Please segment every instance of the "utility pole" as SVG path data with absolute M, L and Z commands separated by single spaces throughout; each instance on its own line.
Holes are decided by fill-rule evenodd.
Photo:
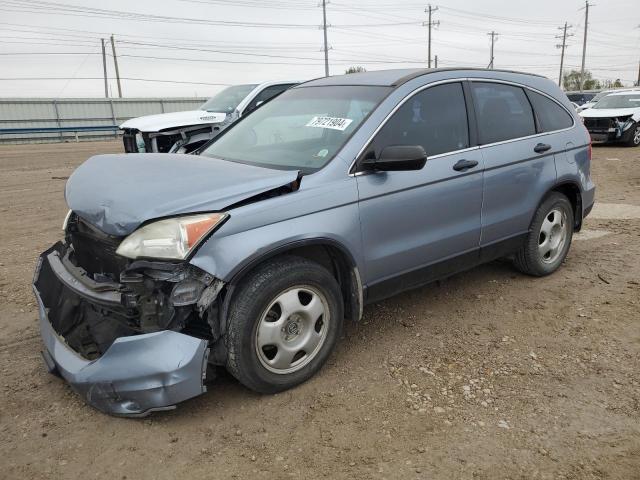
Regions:
M 437 70 L 438 66 L 438 55 L 435 55 L 435 59 L 434 57 L 435 62 L 434 66 Z
M 108 86 L 107 71 L 106 55 L 105 42 L 104 38 L 101 38 L 102 56 L 103 67 L 104 83 L 105 98 L 109 98 Z
M 119 98 L 122 98 L 122 93 L 121 86 L 120 77 L 117 59 L 115 44 L 114 36 L 112 34 L 110 38 L 111 43 L 114 63 L 116 76 L 117 81 L 118 93 Z
M 433 22 L 432 19 L 432 13 L 438 10 L 438 7 L 432 7 L 430 3 L 426 9 L 425 8 L 425 13 L 428 13 L 428 19 L 427 23 L 423 22 L 423 26 L 428 26 L 428 68 L 431 68 L 431 59 L 432 57 L 431 52 L 431 48 L 432 40 L 431 42 L 432 32 L 432 27 L 439 26 L 440 22 L 439 21 Z
M 565 54 L 565 50 L 567 46 L 566 43 L 567 37 L 573 36 L 573 34 L 568 34 L 567 29 L 572 27 L 566 21 L 564 27 L 558 27 L 558 29 L 563 31 L 562 37 L 556 36 L 556 38 L 562 38 L 562 45 L 556 45 L 556 48 L 561 48 L 560 70 L 559 73 L 558 85 L 562 88 L 562 79 L 564 58 Z
M 584 34 L 583 40 L 582 59 L 581 67 L 580 84 L 580 92 L 582 92 L 584 87 L 584 81 L 585 61 L 587 40 L 588 18 L 589 11 L 589 7 L 594 5 L 589 3 L 589 0 L 585 0 L 585 11 Z
M 495 42 L 497 39 L 498 33 L 494 31 L 491 32 L 487 34 L 491 37 L 490 62 L 487 68 L 489 69 L 493 69 L 494 67 L 494 46 Z
M 328 77 L 329 75 L 328 51 L 327 30 L 326 4 L 326 0 L 322 0 L 323 18 L 323 23 L 324 45 L 324 54 L 325 72 L 325 76 Z

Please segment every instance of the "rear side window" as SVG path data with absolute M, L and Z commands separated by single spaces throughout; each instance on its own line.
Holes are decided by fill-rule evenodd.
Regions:
M 449 83 L 428 88 L 411 97 L 399 108 L 378 133 L 372 145 L 377 159 L 384 147 L 403 145 L 421 145 L 429 156 L 455 151 L 469 147 L 469 138 L 467 114 L 463 90 L 461 83 Z
M 539 121 L 543 132 L 549 132 L 568 128 L 572 126 L 573 122 L 572 118 L 567 111 L 551 99 L 532 91 L 528 91 L 527 94 L 530 99 Z
M 488 144 L 532 135 L 536 133 L 535 123 L 532 108 L 522 88 L 504 84 L 484 82 L 471 82 L 478 123 L 479 140 L 481 144 Z

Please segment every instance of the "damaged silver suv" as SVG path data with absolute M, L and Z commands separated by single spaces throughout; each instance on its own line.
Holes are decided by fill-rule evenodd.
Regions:
M 364 305 L 499 257 L 511 256 L 517 269 L 534 276 L 549 275 L 564 262 L 573 236 L 594 203 L 594 187 L 590 178 L 591 147 L 588 134 L 565 95 L 548 79 L 523 73 L 466 69 L 392 70 L 318 79 L 292 88 L 234 124 L 194 155 L 160 154 L 101 155 L 89 159 L 72 174 L 65 189 L 70 212 L 64 224 L 64 238 L 40 256 L 33 286 L 39 303 L 44 359 L 50 371 L 63 377 L 91 405 L 109 414 L 135 416 L 166 409 L 206 391 L 208 365 L 226 367 L 241 383 L 258 392 L 276 392 L 301 384 L 321 368 L 336 344 L 344 319 L 359 320 Z

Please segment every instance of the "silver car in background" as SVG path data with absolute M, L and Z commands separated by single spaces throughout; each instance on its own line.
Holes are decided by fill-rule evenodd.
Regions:
M 344 320 L 359 321 L 363 306 L 500 257 L 511 257 L 517 270 L 533 276 L 549 275 L 563 264 L 575 232 L 593 206 L 595 189 L 590 176 L 591 147 L 588 133 L 566 97 L 552 81 L 539 76 L 506 71 L 467 69 L 391 70 L 322 78 L 293 87 L 222 132 L 196 155 L 162 154 L 99 155 L 86 160 L 68 179 L 65 195 L 70 210 L 62 239 L 39 257 L 33 286 L 40 308 L 43 356 L 50 371 L 63 377 L 89 404 L 109 414 L 135 416 L 166 409 L 206 391 L 207 366 L 226 367 L 244 386 L 261 393 L 279 392 L 305 382 L 323 366 L 337 343 Z

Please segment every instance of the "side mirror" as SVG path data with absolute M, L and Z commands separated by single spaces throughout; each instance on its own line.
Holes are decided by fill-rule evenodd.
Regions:
M 361 164 L 365 170 L 384 171 L 408 171 L 421 170 L 424 166 L 427 160 L 427 155 L 423 147 L 419 145 L 399 145 L 397 146 L 387 146 L 382 151 L 379 158 L 366 158 Z
M 265 102 L 261 100 L 261 101 L 256 102 L 255 107 L 256 108 L 257 108 L 263 104 Z

